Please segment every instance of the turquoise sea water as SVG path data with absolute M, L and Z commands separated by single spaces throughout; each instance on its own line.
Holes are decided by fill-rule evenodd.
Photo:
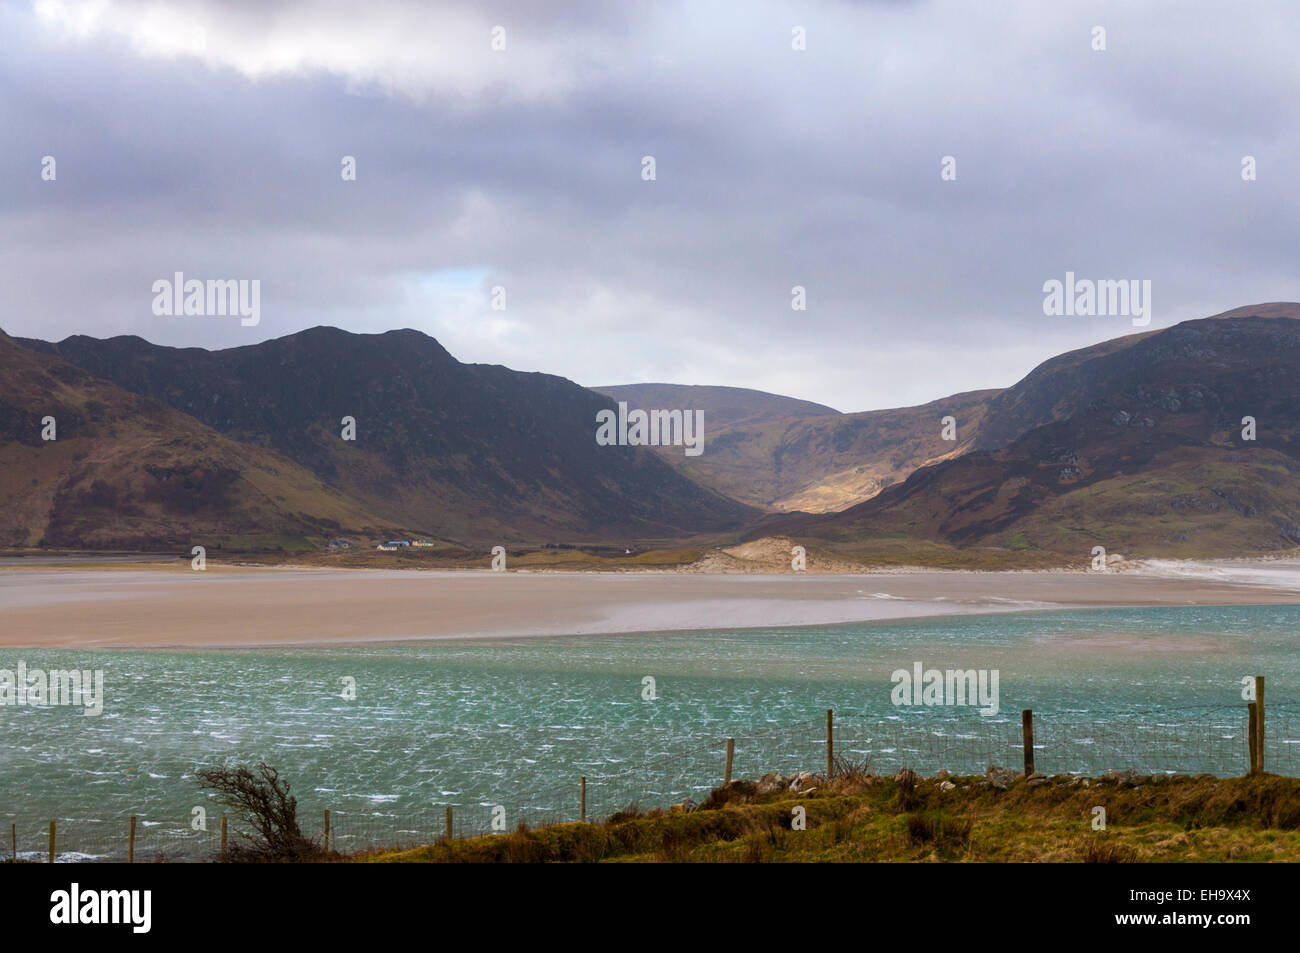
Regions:
M 589 815 L 607 814 L 637 800 L 644 808 L 702 795 L 721 780 L 724 737 L 737 737 L 735 774 L 752 777 L 769 770 L 824 770 L 824 710 L 836 710 L 838 753 L 883 771 L 907 764 L 920 770 L 982 771 L 989 762 L 1020 766 L 1020 709 L 1035 709 L 1039 769 L 1050 772 L 1138 769 L 1236 774 L 1245 771 L 1243 675 L 1266 674 L 1271 768 L 1299 774 L 1300 606 L 1111 609 L 968 616 L 803 628 L 489 640 L 311 649 L 118 652 L 0 651 L 0 667 L 103 669 L 106 710 L 96 718 L 71 708 L 0 707 L 0 825 L 18 824 L 20 852 L 44 850 L 50 818 L 58 820 L 60 856 L 116 856 L 125 849 L 126 817 L 139 816 L 139 852 L 193 857 L 214 850 L 218 813 L 192 777 L 195 768 L 229 762 L 270 762 L 293 783 L 309 832 L 318 831 L 322 809 L 330 808 L 338 846 L 428 840 L 442 831 L 444 806 L 453 804 L 461 831 L 485 830 L 497 805 L 508 823 L 577 817 L 579 775 L 587 776 Z M 891 703 L 891 672 L 919 661 L 927 668 L 998 670 L 1000 714 L 989 719 L 970 707 L 898 707 Z M 192 829 L 195 807 L 210 810 L 206 831 Z M 344 700 L 345 679 L 356 679 L 356 700 Z M 646 677 L 654 678 L 656 699 L 644 699 Z

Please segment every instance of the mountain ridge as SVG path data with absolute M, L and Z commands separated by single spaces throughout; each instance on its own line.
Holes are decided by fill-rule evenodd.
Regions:
M 595 441 L 596 413 L 615 403 L 556 375 L 519 372 L 497 365 L 460 363 L 434 339 L 410 328 L 366 336 L 323 326 L 250 345 L 214 351 L 169 348 L 132 337 L 97 339 L 79 334 L 54 343 L 23 339 L 24 346 L 59 357 L 129 391 L 153 398 L 238 441 L 276 450 L 385 519 L 449 538 L 484 543 L 526 540 L 672 538 L 738 529 L 754 516 L 750 508 L 690 481 L 648 451 L 634 447 L 599 447 Z M 342 440 L 344 417 L 355 420 L 355 441 Z
M 218 352 L 155 345 L 135 335 L 101 339 L 76 334 L 56 343 L 0 335 L 1 495 L 7 506 L 0 537 L 8 545 L 143 545 L 151 538 L 172 545 L 203 531 L 220 540 L 317 546 L 337 527 L 368 534 L 405 530 L 464 543 L 623 545 L 673 546 L 722 545 L 774 535 L 824 542 L 828 558 L 871 559 L 924 552 L 927 559 L 1018 558 L 1030 553 L 1068 563 L 1096 545 L 1137 556 L 1264 555 L 1300 545 L 1300 305 L 1274 301 L 1117 338 L 1051 357 L 1010 387 L 958 394 L 912 407 L 844 414 L 810 402 L 745 389 L 656 385 L 669 410 L 694 394 L 731 402 L 733 424 L 706 430 L 704 457 L 686 457 L 678 447 L 597 446 L 596 415 L 634 391 L 599 394 L 556 375 L 460 362 L 434 339 L 410 328 L 362 336 L 326 326 Z M 61 446 L 41 445 L 38 423 L 50 406 L 58 410 Z M 178 486 L 214 496 L 212 503 L 158 489 L 179 474 Z M 342 440 L 343 418 L 356 421 L 356 441 Z M 1246 417 L 1257 420 L 1255 439 L 1243 439 Z M 233 507 L 223 528 L 218 503 Z
M 196 545 L 295 549 L 303 539 L 322 542 L 335 533 L 383 534 L 397 526 L 365 510 L 280 454 L 233 441 L 157 401 L 131 393 L 51 355 L 29 350 L 0 330 L 0 516 L 0 546 L 147 549 Z M 51 440 L 41 437 L 52 419 Z
M 1079 557 L 1095 546 L 1141 555 L 1194 556 L 1275 552 L 1300 545 L 1300 307 L 1279 315 L 1275 304 L 1266 318 L 1236 308 L 1236 316 L 1196 319 L 1057 357 L 1002 393 L 1010 422 L 995 430 L 998 398 L 993 398 L 981 435 L 1012 432 L 1030 422 L 1011 442 L 924 467 L 872 499 L 836 514 L 794 517 L 765 524 L 764 531 L 803 534 L 856 546 L 891 537 L 953 546 L 1032 549 Z M 1255 440 L 1245 440 L 1245 418 L 1256 419 Z M 1033 425 L 1032 420 L 1065 412 L 1065 416 Z

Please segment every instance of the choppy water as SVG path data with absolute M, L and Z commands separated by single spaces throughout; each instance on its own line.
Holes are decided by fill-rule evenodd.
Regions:
M 198 789 L 193 770 L 218 763 L 268 761 L 291 780 L 312 833 L 324 808 L 332 809 L 336 844 L 428 840 L 442 830 L 444 806 L 454 805 L 461 830 L 484 829 L 498 804 L 509 821 L 576 816 L 578 775 L 587 775 L 590 814 L 606 814 L 636 799 L 645 807 L 700 794 L 720 781 L 724 736 L 737 736 L 736 776 L 824 767 L 824 711 L 836 709 L 839 752 L 885 769 L 906 763 L 921 769 L 980 770 L 991 761 L 1018 766 L 1021 708 L 1036 710 L 1043 771 L 1096 771 L 1124 768 L 1242 773 L 1245 765 L 1243 675 L 1267 675 L 1270 756 L 1279 770 L 1300 760 L 1294 729 L 1300 693 L 1300 606 L 1113 609 L 944 618 L 806 628 L 451 642 L 346 648 L 143 652 L 4 651 L 0 667 L 104 669 L 106 710 L 97 718 L 69 708 L 0 707 L 0 854 L 8 854 L 9 824 L 18 824 L 21 852 L 45 851 L 48 820 L 58 818 L 60 855 L 114 856 L 125 850 L 126 816 L 139 815 L 138 851 L 191 857 L 215 849 L 217 807 Z M 1001 713 L 988 719 L 969 707 L 899 709 L 890 702 L 890 673 L 919 661 L 927 668 L 998 669 Z M 192 830 L 193 808 L 209 809 L 208 831 Z M 356 679 L 357 700 L 341 698 L 346 678 Z M 643 700 L 645 677 L 653 677 L 658 698 Z

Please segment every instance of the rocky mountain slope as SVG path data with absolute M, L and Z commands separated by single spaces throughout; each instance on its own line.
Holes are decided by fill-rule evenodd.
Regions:
M 861 546 L 886 538 L 945 543 L 954 546 L 1046 551 L 1072 558 L 1084 558 L 1095 544 L 1128 555 L 1213 556 L 1272 552 L 1300 545 L 1300 320 L 1300 306 L 1267 305 L 1267 317 L 1245 310 L 1110 342 L 1052 359 L 990 402 L 975 447 L 1027 427 L 1004 448 L 978 449 L 919 471 L 865 503 L 822 517 L 795 516 L 766 525 L 761 532 L 803 534 Z M 1255 418 L 1255 439 L 1248 438 L 1246 417 Z
M 413 330 L 361 335 L 323 327 L 249 346 L 217 351 L 162 347 L 132 336 L 101 340 L 77 335 L 55 344 L 26 339 L 28 348 L 58 357 L 128 391 L 167 405 L 233 440 L 281 453 L 333 488 L 387 520 L 476 545 L 495 542 L 683 537 L 738 528 L 756 515 L 748 507 L 692 482 L 646 449 L 596 445 L 596 413 L 616 403 L 557 376 L 460 363 L 432 338 Z M 344 440 L 345 416 L 355 420 L 355 440 Z
M 94 549 L 239 548 L 296 548 L 318 544 L 339 533 L 370 535 L 394 532 L 400 525 L 373 514 L 275 450 L 239 443 L 156 401 L 130 393 L 57 358 L 29 350 L 0 332 L 0 546 Z

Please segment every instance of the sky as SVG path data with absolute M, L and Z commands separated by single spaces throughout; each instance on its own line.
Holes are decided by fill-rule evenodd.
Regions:
M 752 387 L 855 410 L 911 405 L 965 390 L 1010 385 L 1053 354 L 1136 331 L 1131 315 L 1044 314 L 1045 282 L 1067 278 L 1150 281 L 1150 329 L 1258 302 L 1297 300 L 1300 69 L 1294 67 L 1300 8 L 1293 0 L 1243 3 L 839 0 L 613 3 L 592 0 L 400 2 L 0 0 L 0 329 L 29 338 L 134 334 L 171 346 L 236 347 L 326 324 L 364 333 L 411 327 L 435 336 L 457 359 L 558 374 L 588 386 L 654 381 Z M 154 283 L 180 272 L 185 278 L 259 281 L 258 324 L 229 315 L 155 315 Z

